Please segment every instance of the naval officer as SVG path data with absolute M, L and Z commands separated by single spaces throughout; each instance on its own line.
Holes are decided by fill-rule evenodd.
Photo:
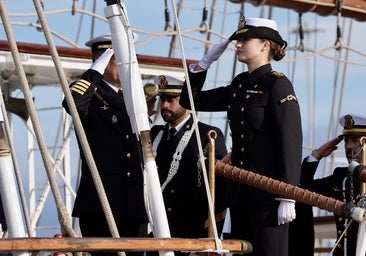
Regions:
M 232 141 L 231 163 L 235 166 L 278 180 L 294 185 L 299 185 L 302 154 L 302 131 L 299 104 L 291 82 L 283 73 L 273 70 L 270 61 L 280 61 L 285 55 L 286 41 L 282 39 L 278 31 L 276 21 L 267 19 L 253 18 L 246 19 L 242 17 L 239 27 L 228 40 L 224 40 L 215 46 L 196 64 L 191 65 L 189 75 L 196 111 L 227 111 L 227 121 L 231 129 Z M 288 256 L 288 231 L 289 223 L 296 217 L 294 201 L 271 194 L 249 186 L 232 182 L 227 195 L 230 205 L 231 231 L 230 238 L 247 240 L 253 244 L 253 256 Z M 236 41 L 235 45 L 238 61 L 246 64 L 247 70 L 237 75 L 228 86 L 203 91 L 207 70 L 213 62 L 217 60 L 231 41 Z M 188 89 L 185 85 L 182 91 L 180 105 L 190 109 L 188 98 Z
M 154 125 L 151 130 L 153 141 L 153 147 L 156 152 L 156 162 L 158 169 L 159 177 L 162 188 L 164 202 L 171 234 L 172 237 L 189 238 L 201 238 L 208 237 L 208 226 L 210 223 L 208 220 L 208 201 L 206 193 L 203 170 L 199 160 L 199 146 L 207 154 L 209 139 L 209 131 L 216 133 L 215 146 L 215 158 L 220 159 L 227 154 L 224 137 L 222 131 L 218 128 L 198 121 L 198 126 L 201 143 L 198 145 L 193 123 L 193 117 L 189 110 L 182 107 L 179 103 L 180 94 L 183 86 L 183 81 L 170 76 L 160 75 L 155 79 L 155 83 L 158 87 L 158 94 L 160 98 L 160 110 L 161 116 L 166 123 L 163 125 Z M 225 180 L 223 177 L 216 177 L 215 186 L 215 210 L 217 227 L 219 235 L 221 233 L 227 208 L 224 200 Z M 181 252 L 176 252 L 176 255 L 181 254 Z
M 71 83 L 69 87 L 78 111 L 89 145 L 106 193 L 119 233 L 120 237 L 142 237 L 147 235 L 147 218 L 143 195 L 143 181 L 141 160 L 138 150 L 137 136 L 133 134 L 122 93 L 123 88 L 119 78 L 110 35 L 102 35 L 85 43 L 92 51 L 93 64 L 85 72 L 81 78 Z M 82 173 L 72 214 L 75 217 L 79 218 L 79 224 L 83 237 L 107 237 L 111 236 L 95 187 L 89 168 L 82 150 L 80 149 L 82 164 Z M 104 252 L 90 252 L 94 255 L 116 255 L 116 253 Z M 68 108 L 65 99 L 63 105 L 67 112 Z M 138 255 L 143 253 L 127 252 L 129 254 Z

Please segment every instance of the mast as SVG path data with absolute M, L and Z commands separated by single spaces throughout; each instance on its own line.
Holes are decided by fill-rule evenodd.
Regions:
M 244 2 L 253 4 L 255 6 L 259 6 L 264 4 L 270 6 L 278 7 L 282 8 L 291 9 L 299 13 L 313 12 L 323 16 L 337 15 L 338 10 L 341 8 L 342 16 L 354 19 L 360 21 L 366 21 L 366 1 L 362 0 L 346 0 L 348 1 L 339 0 L 333 1 L 335 0 L 265 0 L 267 1 L 259 0 L 229 0 L 230 2 L 235 3 L 244 3 Z

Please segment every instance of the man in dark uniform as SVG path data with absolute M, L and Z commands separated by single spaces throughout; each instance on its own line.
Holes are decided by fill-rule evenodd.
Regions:
M 121 90 L 122 90 L 115 59 L 113 53 L 110 34 L 92 39 L 85 44 L 92 48 L 93 63 L 80 79 L 70 84 L 71 93 L 73 97 L 92 153 L 108 199 L 119 233 L 120 237 L 141 237 L 147 235 L 147 218 L 143 195 L 143 180 L 141 160 L 139 156 L 138 145 L 136 135 L 132 133 L 132 129 Z M 82 173 L 72 215 L 79 218 L 81 232 L 84 237 L 110 237 L 111 235 L 95 187 L 89 168 L 82 150 L 80 150 L 82 162 Z M 66 111 L 69 111 L 66 100 L 64 100 L 63 105 Z M 93 255 L 108 255 L 109 253 L 93 253 Z
M 163 195 L 170 231 L 172 237 L 191 238 L 197 238 L 208 237 L 208 202 L 205 187 L 205 183 L 199 159 L 199 146 L 206 152 L 209 141 L 208 133 L 213 130 L 217 135 L 215 142 L 215 155 L 217 159 L 221 159 L 227 152 L 223 134 L 219 128 L 198 122 L 198 127 L 200 136 L 201 144 L 198 144 L 194 130 L 194 121 L 192 116 L 189 111 L 179 105 L 180 93 L 184 82 L 169 76 L 161 75 L 155 79 L 155 83 L 159 86 L 158 93 L 160 97 L 160 109 L 161 115 L 166 124 L 153 126 L 151 130 L 153 141 L 153 147 L 156 152 L 156 163 L 158 167 L 159 178 L 162 186 Z M 224 196 L 225 180 L 221 177 L 216 177 L 215 186 L 215 210 L 218 234 L 220 236 L 222 229 L 226 212 L 226 206 L 224 202 Z
M 337 199 L 341 201 L 356 204 L 359 198 L 360 188 L 359 177 L 351 172 L 348 167 L 339 167 L 335 168 L 332 175 L 322 178 L 314 180 L 315 172 L 321 158 L 328 156 L 337 148 L 337 145 L 343 138 L 346 157 L 348 162 L 355 161 L 361 164 L 361 151 L 362 147 L 366 142 L 366 118 L 355 115 L 345 115 L 340 118 L 339 123 L 344 127 L 342 135 L 327 142 L 317 149 L 313 150 L 312 154 L 304 159 L 302 166 L 301 179 L 301 187 L 305 188 L 320 194 Z M 355 220 L 350 224 L 350 219 L 346 219 L 341 216 L 335 215 L 335 219 L 337 231 L 337 239 L 342 235 L 346 225 L 351 224 L 345 234 L 336 246 L 332 256 L 354 256 L 356 251 L 356 247 L 358 228 L 358 224 Z M 296 222 L 291 226 L 290 231 L 291 236 L 295 239 L 300 237 L 304 240 L 302 244 L 310 244 L 309 238 L 314 237 L 313 232 L 309 227 L 297 226 Z M 299 222 L 309 222 L 313 217 L 312 212 L 307 211 L 301 213 L 302 217 L 297 220 Z M 291 249 L 291 242 L 290 248 L 293 252 L 291 256 L 297 255 L 294 248 Z
M 314 256 L 315 236 L 314 226 L 313 211 L 313 206 L 298 202 L 297 201 L 295 206 L 296 212 L 296 219 L 290 223 L 289 234 L 289 256 Z M 344 138 L 341 136 L 339 136 L 325 143 L 320 147 L 318 149 L 314 149 L 312 153 L 303 160 L 302 165 L 302 172 L 314 173 L 318 165 L 321 158 L 329 156 L 332 152 L 338 148 L 337 145 Z M 302 175 L 300 178 L 300 187 L 307 189 L 309 185 L 307 179 L 309 178 L 308 175 Z
M 216 45 L 196 64 L 191 65 L 189 75 L 196 111 L 227 111 L 228 124 L 231 130 L 232 140 L 231 165 L 241 168 L 294 185 L 298 185 L 300 180 L 302 149 L 302 131 L 299 105 L 292 84 L 284 74 L 273 70 L 270 63 L 271 59 L 281 60 L 285 54 L 286 43 L 278 33 L 276 22 L 272 20 L 256 18 L 241 19 L 239 27 L 230 38 Z M 253 246 L 253 256 L 288 256 L 288 230 L 289 224 L 295 217 L 295 202 L 236 182 L 232 182 L 228 192 L 228 198 L 230 205 L 231 232 L 230 237 L 234 239 L 242 239 L 251 242 Z M 207 90 L 203 90 L 208 68 L 224 51 L 230 40 L 236 40 L 237 57 L 239 61 L 245 63 L 248 69 L 235 77 L 229 85 Z M 180 104 L 186 108 L 190 108 L 187 86 L 183 86 Z

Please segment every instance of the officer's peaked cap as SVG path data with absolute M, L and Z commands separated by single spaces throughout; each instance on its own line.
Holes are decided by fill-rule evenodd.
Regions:
M 164 95 L 174 97 L 179 96 L 182 90 L 183 85 L 183 81 L 174 77 L 169 76 L 165 75 L 158 75 L 154 80 L 155 84 L 158 85 L 158 94 L 160 95 Z
M 112 47 L 111 35 L 109 34 L 105 34 L 91 39 L 85 43 L 85 45 L 91 48 L 93 53 L 94 52 L 104 50 L 105 50 Z
M 231 36 L 228 40 L 236 40 L 250 38 L 268 39 L 276 43 L 285 48 L 287 46 L 287 42 L 283 40 L 278 31 L 276 21 L 270 19 L 258 18 L 245 18 L 243 15 L 240 20 L 238 28 Z
M 96 37 L 89 40 L 85 43 L 86 46 L 91 48 L 92 52 L 93 53 L 103 51 L 109 48 L 112 48 L 112 41 L 111 34 L 109 33 L 107 34 L 101 35 Z M 133 33 L 133 39 L 134 43 L 136 43 L 138 39 L 138 38 L 137 34 Z
M 358 115 L 350 114 L 346 114 L 339 119 L 339 124 L 343 127 L 343 131 L 342 135 L 347 135 L 362 136 L 366 136 L 366 118 Z

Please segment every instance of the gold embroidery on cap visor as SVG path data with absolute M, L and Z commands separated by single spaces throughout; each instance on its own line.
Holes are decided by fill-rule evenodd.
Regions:
M 352 128 L 348 129 L 344 129 L 343 131 L 343 135 L 357 135 L 361 134 L 366 135 L 366 128 Z
M 159 94 L 178 94 L 178 96 L 181 92 L 181 89 L 160 89 L 159 92 Z
M 98 49 L 105 49 L 112 48 L 112 44 L 100 44 L 102 45 L 98 45 L 97 48 Z
M 250 29 L 239 29 L 241 30 L 237 30 L 235 33 L 236 35 L 241 34 L 242 34 L 248 31 Z

